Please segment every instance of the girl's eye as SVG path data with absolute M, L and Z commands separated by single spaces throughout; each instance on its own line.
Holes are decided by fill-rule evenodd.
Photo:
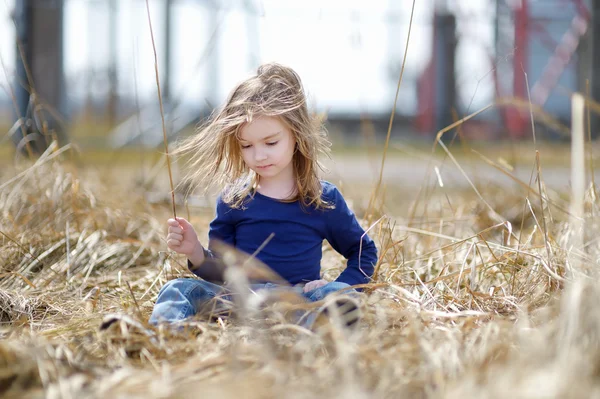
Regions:
M 270 142 L 266 144 L 269 146 L 274 146 L 279 142 L 277 141 L 273 142 Z
M 243 149 L 247 149 L 251 147 L 251 145 L 241 145 L 242 150 Z

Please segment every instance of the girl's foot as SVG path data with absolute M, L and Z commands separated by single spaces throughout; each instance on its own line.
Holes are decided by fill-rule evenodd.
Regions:
M 354 330 L 357 328 L 359 322 L 362 317 L 362 314 L 358 300 L 350 296 L 335 296 L 330 298 L 325 298 L 325 303 L 317 315 L 313 324 L 312 328 L 317 329 L 325 324 L 332 322 L 338 326 Z

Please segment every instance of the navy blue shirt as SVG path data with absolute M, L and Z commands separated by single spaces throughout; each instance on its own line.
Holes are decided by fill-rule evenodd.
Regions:
M 320 279 L 323 240 L 327 240 L 333 248 L 347 259 L 347 267 L 336 280 L 352 285 L 367 283 L 372 275 L 377 261 L 377 250 L 375 245 L 359 224 L 354 214 L 348 207 L 342 195 L 334 185 L 328 182 L 322 181 L 323 192 L 321 197 L 335 208 L 318 210 L 313 207 L 303 207 L 299 201 L 291 202 L 283 202 L 263 195 L 257 192 L 245 204 L 243 209 L 233 209 L 218 198 L 215 219 L 210 223 L 209 240 L 209 250 L 205 252 L 208 258 L 214 258 L 211 244 L 216 240 L 226 243 L 248 254 L 254 253 L 273 232 L 274 236 L 256 257 L 291 284 L 303 283 Z M 201 265 L 193 271 L 200 277 L 208 279 Z

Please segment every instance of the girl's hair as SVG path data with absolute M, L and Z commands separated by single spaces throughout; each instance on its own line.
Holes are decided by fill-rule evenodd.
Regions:
M 249 78 L 239 84 L 230 94 L 225 105 L 211 116 L 208 121 L 197 129 L 197 133 L 185 141 L 174 151 L 174 155 L 185 155 L 188 161 L 189 172 L 184 180 L 191 189 L 200 186 L 206 190 L 216 185 L 222 192 L 222 200 L 233 208 L 240 208 L 258 185 L 259 176 L 247 167 L 243 160 L 238 139 L 239 132 L 243 125 L 260 116 L 269 116 L 276 117 L 288 127 L 296 140 L 296 148 L 292 159 L 296 181 L 296 196 L 289 201 L 299 200 L 304 207 L 313 206 L 318 209 L 330 207 L 322 198 L 322 188 L 317 169 L 322 168 L 318 160 L 319 153 L 328 154 L 330 145 L 320 118 L 308 112 L 304 90 L 299 75 L 290 68 L 276 63 L 268 63 L 259 67 L 256 75 Z

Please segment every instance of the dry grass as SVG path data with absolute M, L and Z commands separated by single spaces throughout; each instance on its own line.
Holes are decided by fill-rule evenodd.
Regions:
M 160 286 L 173 277 L 189 276 L 181 261 L 165 253 L 163 219 L 171 213 L 167 195 L 162 204 L 149 204 L 144 187 L 120 176 L 105 177 L 71 165 L 50 150 L 35 164 L 2 171 L 0 181 L 0 396 L 19 398 L 80 398 L 84 397 L 147 398 L 214 396 L 262 398 L 367 397 L 599 397 L 600 365 L 600 287 L 594 278 L 600 249 L 598 242 L 598 202 L 591 190 L 586 195 L 584 250 L 572 251 L 569 245 L 573 232 L 562 209 L 568 206 L 560 194 L 532 191 L 511 192 L 491 185 L 481 193 L 490 207 L 470 193 L 428 188 L 414 208 L 414 218 L 385 219 L 372 229 L 382 255 L 374 283 L 360 296 L 366 313 L 359 330 L 350 334 L 330 324 L 315 332 L 274 320 L 272 313 L 250 319 L 207 322 L 196 318 L 183 332 L 152 328 L 146 323 Z M 335 278 L 343 262 L 328 246 L 325 251 L 326 278 Z M 194 210 L 198 227 L 206 229 L 211 210 Z M 388 187 L 387 202 L 402 202 L 400 195 Z M 356 210 L 366 209 L 367 193 L 364 198 L 353 198 Z M 375 220 L 388 208 L 380 206 L 369 218 Z M 570 266 L 576 258 L 582 266 L 574 271 Z

